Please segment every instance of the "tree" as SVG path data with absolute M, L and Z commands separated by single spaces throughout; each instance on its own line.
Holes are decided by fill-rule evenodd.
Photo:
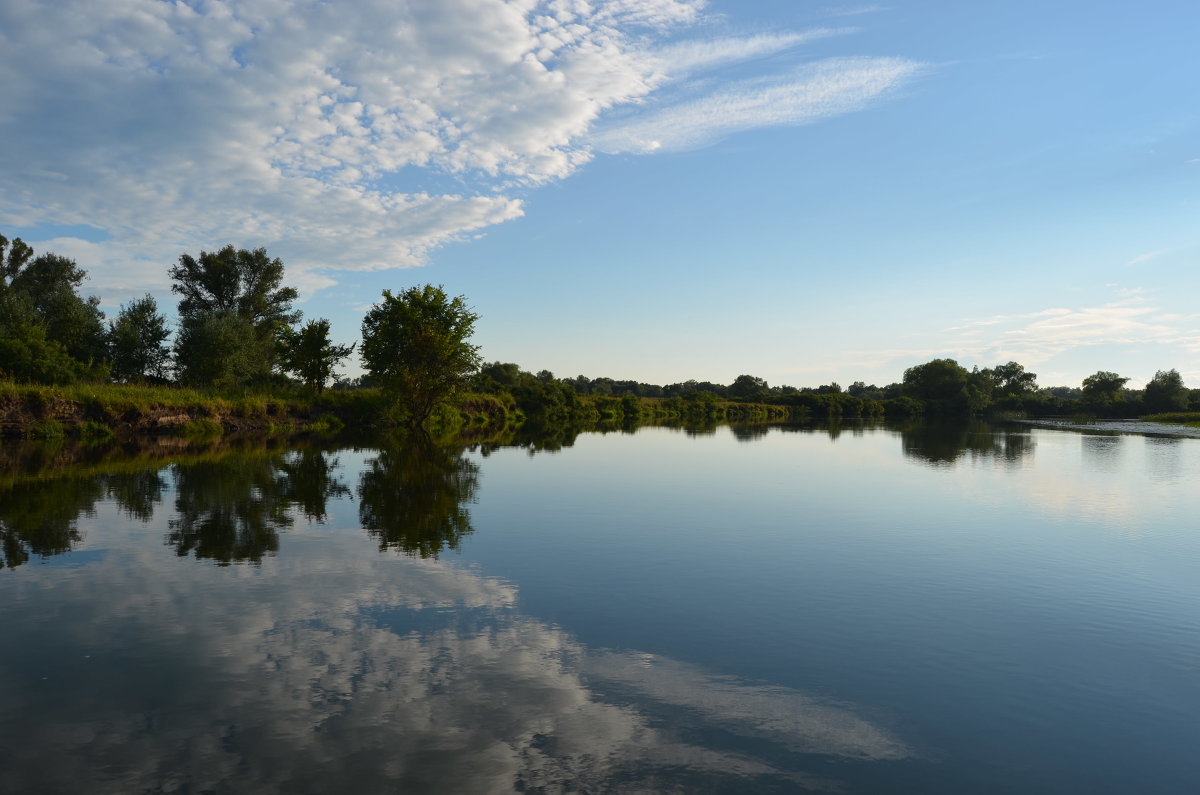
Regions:
M 1181 376 L 1177 370 L 1173 369 L 1166 371 L 1157 371 L 1153 379 L 1146 384 L 1143 395 L 1143 401 L 1147 411 L 1154 412 L 1187 411 L 1189 403 L 1189 391 L 1184 384 Z
M 469 343 L 478 315 L 472 312 L 461 295 L 450 300 L 442 287 L 412 287 L 398 295 L 383 290 L 382 301 L 366 313 L 363 320 L 361 356 L 368 373 L 394 394 L 413 428 L 422 427 L 436 407 L 465 385 L 479 366 L 478 346 Z
M 1098 405 L 1107 405 L 1122 400 L 1123 387 L 1129 379 L 1109 371 L 1099 371 L 1094 374 L 1085 378 L 1082 382 L 1082 399 L 1086 402 Z
M 71 383 L 90 374 L 86 367 L 68 354 L 62 345 L 47 338 L 45 328 L 28 297 L 9 291 L 0 292 L 0 375 L 26 381 L 55 384 Z
M 275 365 L 279 331 L 299 321 L 300 313 L 291 309 L 298 292 L 293 287 L 280 287 L 283 277 L 283 264 L 278 258 L 270 259 L 263 247 L 252 251 L 228 245 L 215 252 L 202 251 L 197 259 L 184 253 L 168 273 L 175 282 L 171 289 L 182 297 L 179 304 L 180 332 L 176 339 L 176 365 L 183 380 L 200 383 L 222 380 L 237 382 L 268 377 Z M 213 360 L 213 356 L 234 358 L 232 363 Z
M 124 381 L 141 381 L 148 378 L 161 380 L 165 378 L 171 350 L 164 344 L 170 333 L 166 326 L 166 318 L 158 312 L 156 301 L 149 293 L 143 297 L 123 306 L 108 333 L 108 344 L 113 378 Z
M 44 382 L 64 383 L 83 377 L 103 377 L 106 352 L 103 317 L 97 297 L 82 298 L 76 290 L 87 275 L 74 261 L 54 254 L 34 255 L 33 249 L 18 238 L 9 245 L 8 239 L 0 235 L 0 370 L 15 377 Z
M 985 371 L 992 380 L 996 393 L 1001 396 L 1029 394 L 1037 390 L 1036 374 L 1026 371 L 1024 366 L 1014 361 L 1010 361 L 1006 364 L 997 366 Z
M 986 408 L 988 401 L 985 378 L 980 372 L 973 373 L 962 367 L 953 359 L 937 359 L 905 370 L 902 389 L 904 396 L 910 397 L 922 403 L 929 414 L 967 414 Z
M 194 384 L 237 385 L 266 378 L 271 370 L 275 344 L 273 335 L 265 338 L 249 321 L 233 312 L 214 312 L 201 314 L 182 320 L 175 344 L 176 367 L 180 380 Z
M 750 375 L 743 374 L 738 376 L 729 386 L 727 390 L 727 394 L 734 397 L 750 398 L 755 397 L 768 390 L 769 386 L 764 379 Z
M 346 346 L 333 344 L 329 338 L 330 323 L 327 319 L 311 320 L 300 329 L 283 328 L 280 335 L 281 352 L 280 356 L 283 369 L 294 374 L 319 393 L 325 388 L 325 384 L 333 375 L 338 364 L 353 352 L 355 345 Z

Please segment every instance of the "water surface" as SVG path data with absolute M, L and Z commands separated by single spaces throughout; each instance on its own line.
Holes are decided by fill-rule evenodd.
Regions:
M 628 434 L 584 435 L 556 453 L 517 447 L 256 450 L 184 455 L 140 464 L 107 459 L 74 469 L 50 466 L 52 452 L 32 456 L 23 475 L 10 461 L 0 493 L 0 792 L 507 792 L 1195 792 L 1200 731 L 1200 441 L 978 425 L 895 429 L 722 428 L 702 435 L 653 427 Z

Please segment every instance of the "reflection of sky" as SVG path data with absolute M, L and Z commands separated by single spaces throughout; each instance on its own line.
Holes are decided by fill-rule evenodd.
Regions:
M 163 540 L 174 499 L 168 492 L 148 523 L 130 522 L 109 504 L 79 523 L 85 539 L 71 552 L 0 575 L 0 791 L 74 791 L 102 769 L 106 778 L 88 791 L 134 791 L 207 786 L 222 791 L 446 791 L 566 790 L 645 791 L 791 791 L 842 786 L 849 792 L 970 792 L 1043 791 L 1131 792 L 1150 774 L 1161 792 L 1190 792 L 1191 705 L 1200 697 L 1195 680 L 1199 492 L 1183 487 L 1200 467 L 1200 442 L 1120 438 L 1112 466 L 1089 467 L 1080 434 L 1037 428 L 1021 446 L 1020 466 L 982 447 L 944 467 L 928 467 L 906 454 L 897 432 L 771 433 L 748 443 L 722 428 L 707 437 L 651 428 L 632 435 L 586 436 L 553 457 L 501 449 L 484 459 L 470 540 L 438 561 L 420 561 L 377 546 L 360 528 L 355 494 L 330 501 L 326 525 L 295 519 L 260 566 L 220 566 L 176 554 Z M 352 486 L 369 452 L 342 451 L 340 478 Z
M 520 614 L 514 586 L 460 565 L 377 553 L 366 538 L 297 522 L 278 555 L 257 566 L 218 567 L 179 557 L 147 534 L 161 532 L 162 516 L 125 534 L 112 506 L 103 506 L 96 520 L 86 521 L 82 554 L 91 564 L 57 573 L 25 566 L 4 581 L 0 621 L 10 628 L 10 653 L 0 659 L 0 744 L 7 760 L 0 770 L 0 792 L 69 791 L 86 781 L 88 792 L 190 791 L 442 791 L 490 793 L 520 789 L 671 790 L 690 777 L 714 787 L 823 788 L 833 783 L 756 752 L 758 747 L 866 761 L 903 759 L 909 752 L 900 741 L 847 708 L 784 688 L 740 682 L 658 656 L 587 648 L 561 629 Z M 696 742 L 697 737 L 713 731 L 754 741 Z M 637 699 L 603 697 L 617 691 L 638 693 Z M 45 623 L 16 621 L 31 613 Z

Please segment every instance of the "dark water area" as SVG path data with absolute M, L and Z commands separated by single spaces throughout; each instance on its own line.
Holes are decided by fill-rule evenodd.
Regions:
M 1200 767 L 1200 440 L 977 424 L 953 426 L 723 427 L 694 433 L 662 428 L 580 436 L 556 451 L 524 446 L 237 449 L 132 459 L 92 454 L 67 467 L 51 447 L 0 450 L 0 793 L 518 792 L 1194 793 Z

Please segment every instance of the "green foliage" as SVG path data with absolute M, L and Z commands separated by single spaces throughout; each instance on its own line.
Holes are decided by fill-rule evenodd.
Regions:
M 922 403 L 927 413 L 944 416 L 972 414 L 986 408 L 990 398 L 990 381 L 983 372 L 969 372 L 952 359 L 935 359 L 905 370 L 902 389 L 904 395 Z
M 175 346 L 177 369 L 181 381 L 189 384 L 228 387 L 264 380 L 269 376 L 275 343 L 272 336 L 263 336 L 249 320 L 235 313 L 217 312 L 195 316 L 182 320 Z
M 40 422 L 34 425 L 30 430 L 28 434 L 30 438 L 50 441 L 61 440 L 65 437 L 65 430 L 63 425 L 57 421 L 52 419 Z
M 170 334 L 166 324 L 166 318 L 158 312 L 156 301 L 149 293 L 123 306 L 108 333 L 108 347 L 111 360 L 111 374 L 114 379 L 127 382 L 139 382 L 149 379 L 162 382 L 166 377 L 170 358 L 170 350 L 165 343 Z
M 314 421 L 303 426 L 303 430 L 324 435 L 330 435 L 335 434 L 341 431 L 345 428 L 345 424 L 341 419 L 334 415 L 329 413 L 323 413 Z
M 1153 414 L 1141 417 L 1140 419 L 1147 421 L 1169 424 L 1179 424 L 1200 427 L 1200 412 L 1192 411 L 1184 412 L 1172 412 Z
M 11 242 L 0 235 L 0 374 L 28 381 L 62 384 L 85 378 L 106 377 L 103 315 L 98 308 L 99 298 L 81 298 L 76 290 L 87 274 L 71 260 L 49 253 L 34 258 L 32 249 L 19 238 Z
M 98 422 L 89 420 L 81 424 L 77 430 L 79 436 L 81 440 L 87 443 L 95 444 L 105 442 L 111 440 L 114 436 L 114 432 L 108 425 Z
M 1085 378 L 1082 383 L 1082 401 L 1095 407 L 1107 407 L 1123 399 L 1123 388 L 1129 379 L 1110 371 L 1100 371 Z
M 103 313 L 98 309 L 99 299 L 93 296 L 84 299 L 76 291 L 86 276 L 86 271 L 78 267 L 74 261 L 48 252 L 26 262 L 24 267 L 17 268 L 9 275 L 6 291 L 25 296 L 31 303 L 33 310 L 46 330 L 46 337 L 62 345 L 71 357 L 83 363 L 100 362 L 105 356 Z
M 24 381 L 49 384 L 68 384 L 86 377 L 90 374 L 87 367 L 69 355 L 64 346 L 47 338 L 46 329 L 26 296 L 8 292 L 0 294 L 0 375 Z
M 764 379 L 749 375 L 742 374 L 738 376 L 731 385 L 727 388 L 727 394 L 732 397 L 749 398 L 756 397 L 766 392 L 769 388 L 767 383 Z
M 179 304 L 180 331 L 175 344 L 176 367 L 182 380 L 189 383 L 233 385 L 266 380 L 272 372 L 277 355 L 279 330 L 298 321 L 301 314 L 291 308 L 298 292 L 292 287 L 281 287 L 284 265 L 278 258 L 270 259 L 262 248 L 251 251 L 228 245 L 216 252 L 201 251 L 198 259 L 184 253 L 168 273 L 175 282 L 171 289 L 182 297 Z
M 380 303 L 367 312 L 363 319 L 361 356 L 369 374 L 395 397 L 410 427 L 422 427 L 437 406 L 465 387 L 479 367 L 478 346 L 468 343 L 478 316 L 468 308 L 462 296 L 450 299 L 441 287 L 426 286 L 409 288 L 397 296 L 385 289 Z
M 204 440 L 211 439 L 221 436 L 224 432 L 223 426 L 218 422 L 209 418 L 199 418 L 188 421 L 179 427 L 178 434 L 185 438 L 196 440 Z
M 1187 411 L 1189 404 L 1189 391 L 1184 384 L 1182 377 L 1176 369 L 1165 371 L 1157 371 L 1154 377 L 1147 383 L 1143 392 L 1143 402 L 1145 410 L 1157 413 Z
M 992 382 L 995 395 L 999 397 L 1026 395 L 1037 391 L 1036 374 L 1026 371 L 1024 366 L 1014 361 L 986 370 L 982 371 Z
M 355 346 L 334 345 L 329 338 L 330 322 L 324 318 L 310 321 L 298 330 L 283 328 L 280 334 L 280 356 L 283 369 L 294 374 L 319 393 L 324 390 L 326 382 L 334 375 L 334 370 L 340 362 L 351 354 Z

